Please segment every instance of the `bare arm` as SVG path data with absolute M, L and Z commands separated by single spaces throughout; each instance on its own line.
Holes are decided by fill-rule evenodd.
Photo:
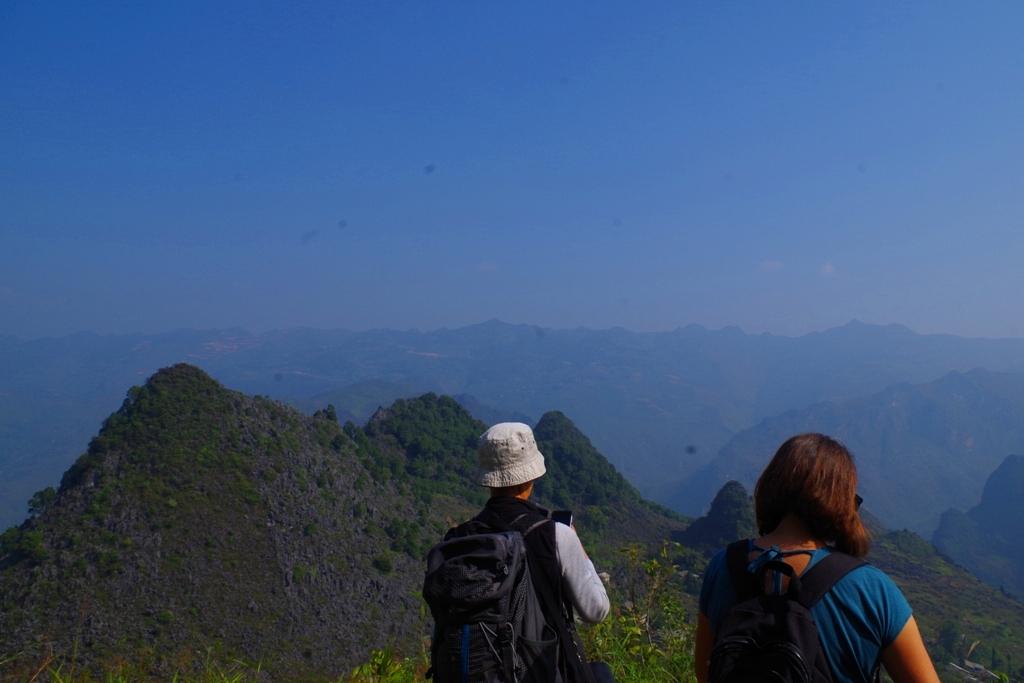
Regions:
M 695 672 L 698 683 L 706 683 L 709 672 L 709 660 L 714 638 L 709 618 L 701 611 L 698 616 L 697 628 L 695 642 L 694 662 Z
M 882 653 L 882 660 L 886 670 L 895 683 L 939 683 L 939 679 L 933 664 L 926 650 L 915 619 L 911 616 L 898 636 Z

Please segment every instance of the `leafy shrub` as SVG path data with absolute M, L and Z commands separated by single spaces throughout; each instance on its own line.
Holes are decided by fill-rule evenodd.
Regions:
M 26 559 L 36 562 L 42 561 L 47 554 L 43 544 L 43 536 L 41 531 L 28 531 L 18 527 L 11 527 L 0 535 L 0 556 L 9 556 L 14 562 Z
M 425 671 L 429 663 L 424 655 L 417 660 L 399 657 L 389 650 L 376 650 L 371 653 L 367 662 L 355 668 L 347 678 L 343 680 L 347 683 L 410 683 L 423 680 Z
M 391 558 L 387 555 L 379 555 L 372 562 L 373 567 L 383 574 L 389 574 L 393 569 L 393 564 Z
M 293 577 L 296 583 L 302 583 L 314 580 L 318 574 L 318 569 L 314 566 L 309 566 L 297 563 L 293 569 Z
M 630 546 L 622 551 L 627 561 L 627 573 L 622 588 L 612 587 L 612 612 L 604 622 L 581 631 L 588 658 L 608 662 L 618 683 L 660 683 L 696 681 L 693 671 L 694 627 L 687 621 L 682 599 L 682 588 L 676 567 L 670 560 L 670 545 L 664 544 L 657 558 L 645 559 L 641 546 Z
M 29 514 L 32 516 L 37 516 L 43 513 L 53 502 L 56 498 L 56 490 L 51 486 L 36 492 L 30 499 L 28 504 Z

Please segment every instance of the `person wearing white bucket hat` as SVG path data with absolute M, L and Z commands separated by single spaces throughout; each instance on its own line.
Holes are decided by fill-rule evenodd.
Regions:
M 534 513 L 548 517 L 550 512 L 528 501 L 534 490 L 534 482 L 546 473 L 545 460 L 536 443 L 532 429 L 526 424 L 509 422 L 494 425 L 480 437 L 478 447 L 479 474 L 478 483 L 489 488 L 491 495 L 484 511 L 497 511 L 500 516 L 511 520 L 520 515 Z M 595 623 L 602 621 L 611 608 L 604 585 L 583 548 L 574 528 L 565 524 L 552 523 L 545 526 L 550 533 L 563 591 L 577 614 L 586 622 Z M 527 543 L 529 553 L 532 538 L 545 539 L 545 533 L 530 534 Z M 539 548 L 534 552 L 542 557 L 550 555 L 550 548 Z
M 607 616 L 610 606 L 605 587 L 581 543 L 572 525 L 553 521 L 551 512 L 530 501 L 535 481 L 546 473 L 545 459 L 538 447 L 532 429 L 524 423 L 507 422 L 493 425 L 479 438 L 477 483 L 490 489 L 490 497 L 483 510 L 472 520 L 449 531 L 446 539 L 480 532 L 481 527 L 499 530 L 518 528 L 528 529 L 523 536 L 530 576 L 546 620 L 559 634 L 559 680 L 565 683 L 604 683 L 612 680 L 611 670 L 602 662 L 586 662 L 575 628 L 575 615 L 590 623 L 600 622 Z

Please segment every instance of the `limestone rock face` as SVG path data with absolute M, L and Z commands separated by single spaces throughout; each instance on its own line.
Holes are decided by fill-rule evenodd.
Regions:
M 1020 541 L 1024 533 L 1024 517 L 1021 513 L 1024 496 L 1024 457 L 1010 454 L 989 477 L 980 503 L 966 513 L 952 508 L 945 512 L 934 535 L 934 543 L 943 553 L 987 582 L 1020 598 L 1024 596 L 1024 546 Z
M 132 388 L 121 409 L 109 417 L 87 450 L 65 474 L 58 491 L 39 496 L 37 515 L 5 533 L 0 559 L 0 651 L 8 653 L 77 653 L 83 663 L 100 663 L 117 657 L 142 659 L 155 672 L 197 660 L 215 643 L 230 655 L 261 663 L 271 672 L 339 674 L 374 648 L 398 638 L 414 643 L 421 629 L 416 591 L 423 571 L 417 558 L 395 551 L 387 530 L 397 519 L 416 519 L 415 506 L 389 483 L 375 479 L 364 465 L 360 449 L 326 410 L 310 418 L 278 403 L 226 390 L 196 367 L 177 365 L 157 372 L 144 386 Z

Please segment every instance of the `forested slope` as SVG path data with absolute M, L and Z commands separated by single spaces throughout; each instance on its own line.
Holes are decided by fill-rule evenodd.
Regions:
M 307 417 L 280 403 L 227 390 L 195 367 L 179 364 L 156 373 L 144 386 L 134 388 L 55 489 L 36 494 L 30 519 L 3 534 L 0 553 L 0 659 L 4 671 L 28 671 L 51 652 L 95 668 L 127 659 L 150 671 L 167 673 L 194 666 L 213 645 L 224 656 L 260 662 L 274 677 L 332 677 L 365 659 L 373 648 L 416 649 L 427 629 L 418 596 L 424 551 L 451 525 L 469 518 L 485 500 L 485 490 L 474 484 L 476 440 L 485 428 L 452 399 L 428 394 L 378 411 L 365 427 L 339 424 L 331 407 Z M 549 475 L 538 499 L 575 508 L 597 556 L 614 559 L 616 544 L 639 541 L 655 546 L 685 522 L 642 500 L 564 415 L 550 414 L 536 428 L 548 458 Z

